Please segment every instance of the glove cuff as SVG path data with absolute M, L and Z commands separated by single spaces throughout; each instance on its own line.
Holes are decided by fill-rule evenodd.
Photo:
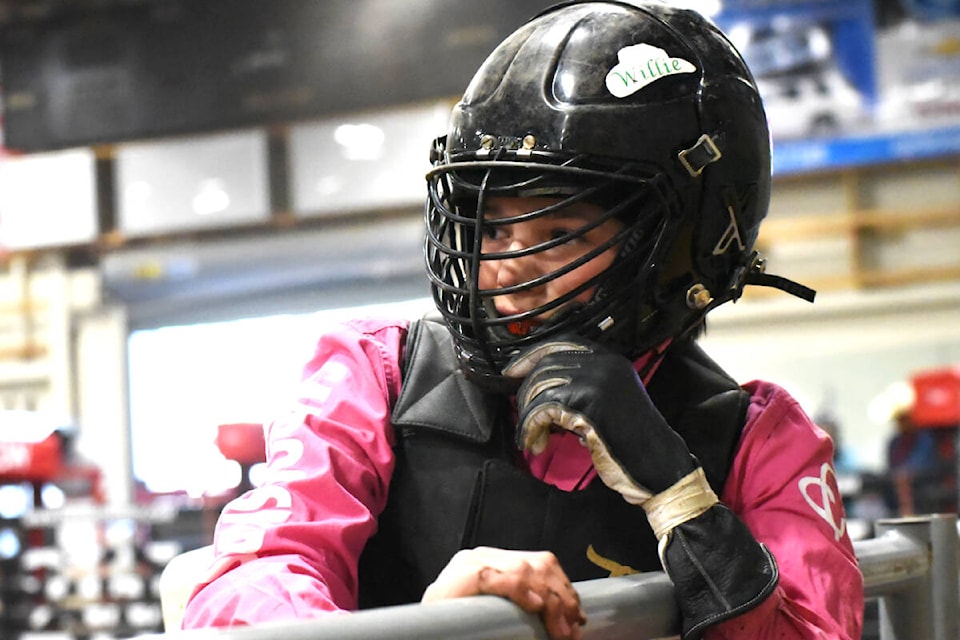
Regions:
M 702 467 L 698 467 L 665 490 L 652 496 L 642 505 L 647 515 L 648 521 L 657 539 L 663 543 L 670 531 L 682 523 L 698 517 L 719 501 L 718 497 L 709 485 Z
M 692 640 L 701 636 L 705 628 L 743 613 L 760 605 L 774 590 L 778 582 L 778 568 L 774 558 L 767 548 L 756 540 L 744 523 L 723 504 L 718 503 L 698 517 L 678 525 L 661 542 L 664 567 L 673 582 L 683 622 L 682 635 L 684 640 Z

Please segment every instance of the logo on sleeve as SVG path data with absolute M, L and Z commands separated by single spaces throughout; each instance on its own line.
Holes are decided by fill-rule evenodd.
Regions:
M 646 44 L 639 44 L 623 48 L 618 53 L 618 62 L 606 75 L 606 85 L 611 94 L 618 98 L 623 98 L 662 78 L 673 75 L 696 72 L 696 68 L 692 63 L 681 58 L 670 57 L 665 50 Z
M 798 485 L 800 491 L 806 501 L 816 514 L 822 518 L 832 528 L 836 541 L 844 535 L 846 524 L 846 519 L 843 514 L 843 509 L 835 472 L 829 463 L 822 464 L 819 477 L 812 476 L 801 478 Z

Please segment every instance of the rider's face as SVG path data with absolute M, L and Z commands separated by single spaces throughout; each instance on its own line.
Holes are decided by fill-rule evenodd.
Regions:
M 479 287 L 488 290 L 516 286 L 554 272 L 608 241 L 624 228 L 617 219 L 609 219 L 595 227 L 556 246 L 530 255 L 494 260 L 482 260 L 479 269 Z M 603 208 L 584 202 L 575 202 L 545 216 L 505 225 L 486 225 L 481 249 L 484 254 L 521 251 L 572 233 L 603 215 Z M 608 268 L 615 259 L 618 247 L 614 245 L 570 272 L 530 289 L 496 296 L 493 301 L 499 316 L 513 315 L 534 309 L 566 294 Z M 484 211 L 485 220 L 495 220 L 516 216 L 561 202 L 558 198 L 536 197 L 494 197 L 487 201 Z M 594 291 L 591 287 L 577 295 L 572 301 L 583 302 L 589 300 Z M 554 313 L 555 309 L 536 318 L 541 322 Z

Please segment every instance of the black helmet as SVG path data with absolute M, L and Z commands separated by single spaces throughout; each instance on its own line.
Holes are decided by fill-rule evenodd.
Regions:
M 544 11 L 505 39 L 484 62 L 453 111 L 448 134 L 435 142 L 428 180 L 425 256 L 435 302 L 451 332 L 466 372 L 496 382 L 505 363 L 522 348 L 562 332 L 573 332 L 634 357 L 698 326 L 708 311 L 727 300 L 737 300 L 746 284 L 768 284 L 811 299 L 813 292 L 792 282 L 762 273 L 762 262 L 753 247 L 770 197 L 770 143 L 765 113 L 752 75 L 730 41 L 703 15 L 654 2 L 598 1 L 562 3 Z M 503 253 L 485 256 L 479 248 L 486 226 L 520 221 L 516 218 L 484 220 L 484 203 L 489 197 L 539 195 L 598 204 L 624 228 L 612 241 L 620 248 L 612 265 L 585 285 L 594 291 L 587 303 L 570 302 L 583 288 L 543 306 L 504 318 L 490 303 L 495 296 L 537 286 L 566 272 L 561 270 L 508 289 L 481 289 L 477 280 L 480 261 L 511 257 Z M 547 322 L 530 333 L 507 330 L 510 326 L 556 309 Z M 525 256 L 550 247 L 540 245 L 523 250 Z M 523 220 L 549 213 L 549 209 L 525 214 Z

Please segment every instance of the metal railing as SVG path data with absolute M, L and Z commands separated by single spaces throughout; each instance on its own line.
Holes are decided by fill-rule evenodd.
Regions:
M 880 640 L 958 640 L 960 599 L 958 584 L 958 533 L 956 516 L 935 515 L 877 521 L 873 538 L 857 541 L 854 546 L 864 578 L 865 597 L 879 599 Z M 452 638 L 467 640 L 548 639 L 539 619 L 505 600 L 494 596 L 476 596 L 423 605 L 413 604 L 326 617 L 310 621 L 274 623 L 254 627 L 177 632 L 164 635 L 195 639 L 215 636 L 219 640 L 366 640 L 373 638 L 388 640 L 438 640 Z M 583 640 L 611 640 L 623 638 L 657 639 L 677 636 L 680 622 L 670 582 L 664 573 L 646 573 L 576 583 L 589 623 L 583 628 Z
M 957 518 L 953 515 L 935 515 L 877 521 L 875 537 L 855 543 L 855 549 L 864 579 L 866 598 L 877 597 L 880 603 L 880 640 L 898 640 L 929 638 L 933 640 L 958 640 L 960 629 L 958 609 L 960 605 L 960 590 L 958 586 L 958 541 Z

